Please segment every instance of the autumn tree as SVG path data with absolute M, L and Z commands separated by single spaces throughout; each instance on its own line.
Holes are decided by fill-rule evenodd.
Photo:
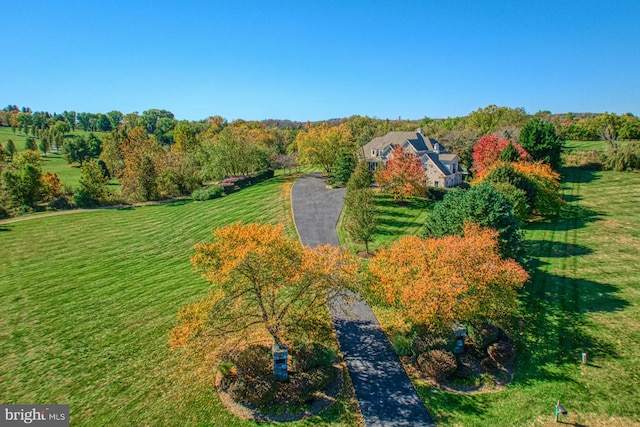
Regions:
M 392 151 L 391 158 L 377 173 L 375 179 L 384 192 L 393 195 L 394 199 L 398 202 L 404 201 L 407 197 L 418 196 L 424 197 L 426 189 L 425 180 L 425 172 L 421 160 L 416 156 L 409 152 L 401 146 L 395 146 Z
M 519 159 L 526 160 L 530 158 L 529 154 L 518 144 L 510 141 L 509 139 L 492 135 L 484 135 L 477 143 L 474 147 L 472 156 L 473 160 L 474 170 L 477 173 L 482 173 L 490 166 L 501 160 L 502 153 L 506 151 L 505 156 L 513 157 L 517 156 Z
M 414 236 L 404 237 L 386 249 L 381 249 L 368 266 L 374 278 L 371 282 L 372 291 L 388 303 L 400 308 L 405 317 L 412 322 L 426 326 L 436 332 L 447 330 L 454 322 L 499 321 L 512 316 L 517 310 L 517 291 L 528 279 L 528 274 L 516 261 L 501 259 L 497 231 L 470 223 L 464 226 L 462 236 L 452 236 L 424 239 Z
M 44 201 L 49 201 L 54 199 L 58 197 L 62 194 L 62 184 L 58 176 L 55 172 L 45 172 L 41 177 L 42 192 L 44 196 Z
M 561 162 L 561 156 L 564 144 L 564 141 L 557 135 L 555 126 L 551 123 L 545 122 L 537 117 L 535 117 L 525 124 L 520 133 L 518 141 L 523 148 L 531 155 L 532 160 L 537 161 L 542 161 L 548 164 L 555 170 L 559 169 Z
M 378 212 L 373 191 L 369 188 L 348 191 L 345 198 L 345 210 L 346 218 L 344 227 L 351 238 L 355 241 L 364 243 L 366 252 L 369 255 L 369 244 L 379 227 Z
M 349 150 L 354 152 L 356 149 L 349 127 L 343 123 L 337 126 L 324 122 L 315 126 L 308 127 L 297 134 L 296 141 L 299 156 L 298 160 L 301 164 L 305 164 L 320 167 L 328 174 L 331 173 L 336 162 L 339 153 L 341 149 Z
M 523 238 L 519 222 L 510 203 L 503 195 L 490 185 L 483 185 L 475 185 L 469 190 L 454 189 L 446 194 L 441 202 L 437 203 L 426 221 L 424 235 L 426 237 L 442 237 L 450 235 L 463 236 L 465 226 L 469 223 L 474 223 L 480 226 L 495 229 L 498 233 L 498 246 L 503 257 L 520 258 L 524 255 Z
M 297 329 L 308 318 L 326 310 L 326 304 L 338 296 L 345 296 L 348 289 L 353 288 L 353 280 L 358 268 L 356 261 L 348 254 L 335 247 L 323 246 L 313 249 L 304 247 L 297 241 L 286 236 L 282 226 L 237 223 L 213 230 L 214 242 L 196 245 L 192 263 L 212 285 L 207 296 L 202 300 L 181 309 L 177 323 L 171 335 L 171 346 L 178 347 L 193 342 L 212 342 L 217 345 L 222 339 L 242 341 L 247 334 L 256 329 L 268 333 L 274 344 L 279 344 L 294 337 Z

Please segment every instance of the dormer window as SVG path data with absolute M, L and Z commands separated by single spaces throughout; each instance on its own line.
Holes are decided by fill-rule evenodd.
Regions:
M 376 149 L 372 149 L 371 151 L 371 155 L 374 156 L 376 156 L 377 152 L 376 153 Z

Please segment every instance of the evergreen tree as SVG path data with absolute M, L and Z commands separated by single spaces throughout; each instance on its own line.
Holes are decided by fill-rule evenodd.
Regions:
M 17 152 L 17 150 L 15 144 L 12 139 L 8 139 L 7 143 L 6 144 L 5 150 L 10 158 L 11 161 L 13 161 L 14 156 Z
M 507 146 L 501 151 L 499 158 L 501 161 L 510 162 L 516 162 L 520 160 L 521 156 L 517 149 L 514 147 L 513 143 L 509 142 Z
M 98 206 L 106 201 L 107 195 L 107 179 L 104 174 L 102 169 L 96 160 L 91 160 L 83 164 L 80 182 L 80 188 L 74 195 L 74 202 L 77 206 L 84 207 Z
M 355 169 L 347 183 L 347 192 L 354 190 L 360 189 L 364 189 L 368 188 L 372 185 L 373 181 L 373 174 L 369 171 L 369 167 L 367 161 L 361 161 L 356 165 Z
M 545 122 L 537 117 L 533 117 L 522 129 L 518 141 L 522 146 L 531 156 L 534 161 L 543 161 L 549 164 L 552 168 L 556 170 L 560 167 L 561 159 L 561 154 L 563 149 L 564 141 L 557 135 L 555 127 L 552 123 Z
M 352 151 L 347 149 L 342 148 L 339 152 L 334 165 L 334 169 L 333 176 L 331 180 L 333 185 L 344 186 L 348 181 L 354 171 L 356 164 L 356 159 Z
M 38 149 L 35 140 L 31 137 L 27 137 L 25 143 L 25 149 L 28 150 L 37 151 Z
M 151 158 L 146 156 L 142 159 L 142 163 L 140 169 L 140 174 L 138 178 L 138 182 L 139 196 L 144 200 L 154 200 L 157 196 L 157 186 L 156 182 L 157 174 Z
M 46 157 L 47 152 L 49 148 L 46 138 L 41 138 L 38 145 L 41 152 L 43 153 L 44 157 Z

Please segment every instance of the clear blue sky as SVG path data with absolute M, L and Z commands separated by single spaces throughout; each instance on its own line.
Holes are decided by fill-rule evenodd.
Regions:
M 460 116 L 490 104 L 524 108 L 528 111 L 640 113 L 640 0 L 590 1 L 350 1 L 136 1 L 1 1 L 3 42 L 0 46 L 0 103 L 30 106 L 33 110 L 104 112 L 116 109 L 125 113 L 155 108 L 171 110 L 178 119 L 200 120 L 214 114 L 230 119 L 266 119 L 319 120 L 358 114 L 381 118 L 410 118 Z

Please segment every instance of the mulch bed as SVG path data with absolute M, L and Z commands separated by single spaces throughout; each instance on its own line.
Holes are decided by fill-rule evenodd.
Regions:
M 334 378 L 325 390 L 316 394 L 310 407 L 301 412 L 291 413 L 268 413 L 262 412 L 257 408 L 235 401 L 228 392 L 223 391 L 219 385 L 223 375 L 219 372 L 216 377 L 216 388 L 219 396 L 224 406 L 235 415 L 241 418 L 261 422 L 289 422 L 301 420 L 317 414 L 324 410 L 334 402 L 343 389 L 343 383 L 344 368 L 343 364 L 334 364 L 333 367 L 335 373 Z

